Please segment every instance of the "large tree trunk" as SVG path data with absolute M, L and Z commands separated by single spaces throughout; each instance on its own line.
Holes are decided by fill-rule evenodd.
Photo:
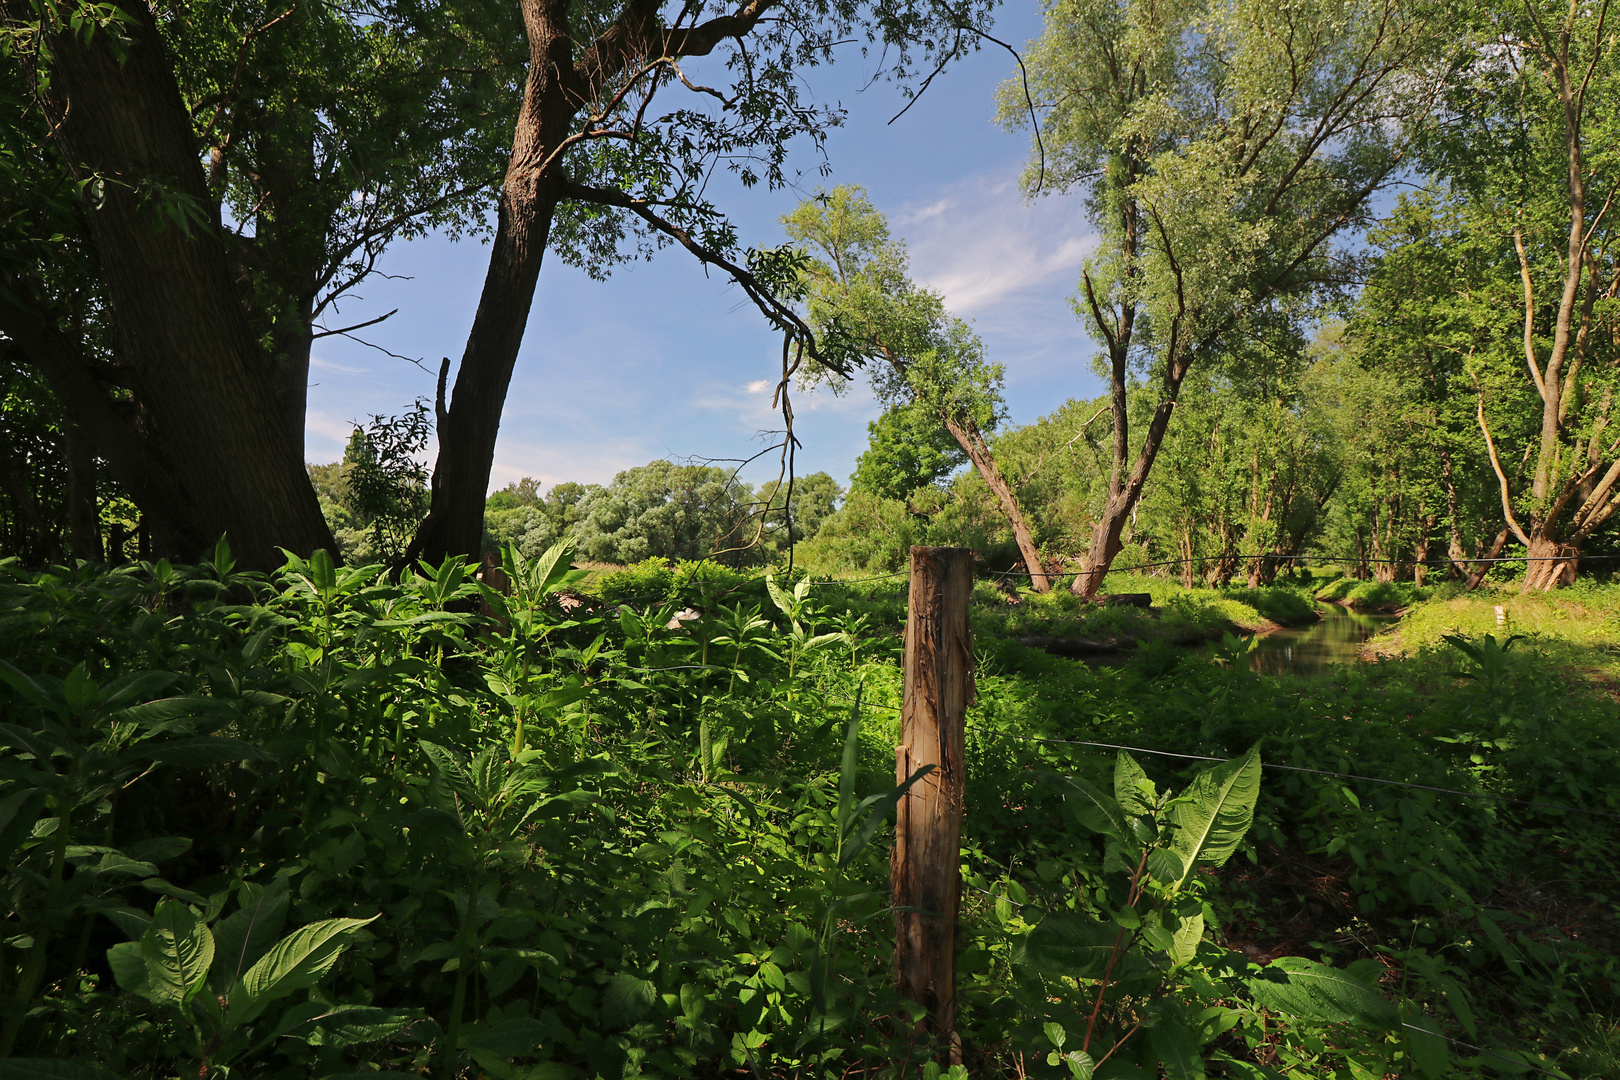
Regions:
M 507 171 L 499 197 L 497 230 L 482 294 L 447 408 L 443 399 L 444 370 L 440 376 L 438 448 L 429 513 L 406 553 L 407 560 L 422 557 L 435 562 L 453 553 L 479 559 L 484 509 L 502 409 L 518 355 L 562 185 L 556 165 L 545 162 L 565 137 L 580 102 L 570 96 L 562 74 L 574 71 L 573 43 L 569 34 L 566 0 L 522 0 L 521 7 L 530 46 L 530 65 Z
M 1031 580 L 1032 590 L 1043 593 L 1051 590 L 1050 579 L 1026 521 L 1017 503 L 1016 496 L 996 462 L 990 449 L 972 419 L 967 416 L 958 421 L 942 410 L 939 415 L 946 428 L 962 448 L 996 498 L 1008 520 Z
M 1613 39 L 1604 37 L 1604 18 L 1595 19 L 1589 62 L 1576 56 L 1575 26 L 1582 10 L 1571 5 L 1565 24 L 1541 43 L 1542 72 L 1562 108 L 1568 229 L 1562 260 L 1564 274 L 1552 327 L 1552 341 L 1543 363 L 1536 345 L 1535 322 L 1546 301 L 1537 299 L 1522 224 L 1512 229 L 1523 291 L 1523 347 L 1526 364 L 1543 405 L 1534 471 L 1529 493 L 1533 510 L 1526 525 L 1516 520 L 1511 487 L 1488 429 L 1482 395 L 1478 415 L 1501 491 L 1506 526 L 1525 544 L 1530 558 L 1522 585 L 1525 591 L 1550 589 L 1573 583 L 1583 542 L 1620 506 L 1615 480 L 1620 479 L 1620 458 L 1601 448 L 1595 431 L 1582 449 L 1574 407 L 1581 391 L 1576 378 L 1589 357 L 1594 308 L 1601 292 L 1612 299 L 1620 278 L 1605 291 L 1600 286 L 1592 233 L 1610 208 L 1606 203 L 1588 229 L 1583 149 L 1584 119 L 1595 111 L 1587 108 L 1592 64 Z M 1608 417 L 1599 415 L 1599 431 Z
M 1580 553 L 1578 547 L 1539 535 L 1532 535 L 1527 552 L 1529 558 L 1521 591 L 1547 590 L 1573 584 L 1577 573 Z
M 126 4 L 128 45 L 115 55 L 108 33 L 47 35 L 52 65 L 44 102 L 58 148 L 74 177 L 90 182 L 92 204 L 86 215 L 90 238 L 99 259 L 117 349 L 139 401 L 141 441 L 173 491 L 173 505 L 151 508 L 161 522 L 162 554 L 194 559 L 225 533 L 243 565 L 262 569 L 280 565 L 279 545 L 301 554 L 334 545 L 301 459 L 278 418 L 261 351 L 229 275 L 216 212 L 205 184 L 194 134 L 153 16 L 143 0 Z M 63 395 L 62 402 L 92 432 L 100 406 Z M 34 13 L 23 0 L 0 0 L 0 10 L 9 21 L 27 21 Z M 111 445 L 97 434 L 98 442 L 111 461 Z
M 62 443 L 67 472 L 66 497 L 71 553 L 74 558 L 95 563 L 104 561 L 100 528 L 95 462 L 93 446 L 76 424 L 69 423 L 64 429 Z

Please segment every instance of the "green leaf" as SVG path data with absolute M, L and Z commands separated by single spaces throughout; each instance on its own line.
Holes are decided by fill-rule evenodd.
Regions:
M 460 1040 L 463 1049 L 481 1051 L 503 1058 L 530 1056 L 539 1051 L 548 1029 L 541 1021 L 530 1018 L 516 1018 L 493 1024 L 473 1026 L 466 1030 Z
M 1079 978 L 1100 978 L 1106 970 L 1117 944 L 1124 945 L 1119 928 L 1111 922 L 1099 922 L 1079 913 L 1062 910 L 1049 913 L 1028 935 L 1023 950 L 1024 962 L 1039 970 Z
M 1173 884 L 1181 881 L 1186 871 L 1186 867 L 1180 855 L 1172 849 L 1156 848 L 1148 852 L 1147 871 L 1152 879 L 1163 884 Z
M 1128 820 L 1119 803 L 1082 778 L 1074 777 L 1057 777 L 1056 781 L 1063 793 L 1066 807 L 1082 826 L 1094 832 L 1120 840 L 1127 840 L 1131 835 Z
M 131 858 L 123 853 L 109 852 L 103 856 L 95 866 L 89 871 L 97 876 L 117 874 L 125 874 L 137 877 L 150 877 L 157 874 L 157 867 L 149 862 Z
M 310 1045 L 344 1047 L 379 1041 L 391 1037 L 423 1015 L 420 1009 L 397 1010 L 358 1005 L 340 1005 L 303 1021 L 293 1029 L 279 1033 L 307 1041 Z
M 144 996 L 158 1004 L 183 1005 L 202 989 L 215 952 L 214 937 L 183 902 L 161 901 L 139 944 L 147 972 L 147 983 Z
M 1254 807 L 1258 799 L 1262 766 L 1257 746 L 1243 756 L 1210 768 L 1197 776 L 1184 794 L 1176 799 L 1169 808 L 1170 821 L 1179 827 L 1171 846 L 1181 857 L 1187 869 L 1172 885 L 1180 889 L 1197 865 L 1221 866 L 1236 849 L 1252 824 Z
M 1260 975 L 1244 980 L 1253 998 L 1263 1008 L 1299 1019 L 1324 1023 L 1355 1023 L 1361 1026 L 1383 1030 L 1396 1028 L 1400 1023 L 1398 1011 L 1377 989 L 1351 976 L 1348 972 L 1299 957 L 1282 957 L 1266 967 Z
M 367 919 L 331 919 L 305 926 L 277 943 L 243 974 L 239 982 L 230 992 L 230 1015 L 234 1023 L 246 1023 L 259 1015 L 268 1004 L 295 991 L 313 986 L 323 977 L 360 929 L 374 921 L 378 916 Z
M 1115 798 L 1125 813 L 1132 816 L 1152 816 L 1156 809 L 1156 789 L 1139 764 L 1124 750 L 1118 752 L 1114 776 Z
M 601 1008 L 602 1024 L 609 1029 L 626 1027 L 645 1016 L 651 1009 L 656 1000 L 656 986 L 652 982 L 624 972 L 618 972 L 610 979 L 604 990 Z
M 123 1080 L 120 1075 L 94 1066 L 56 1059 L 20 1058 L 7 1058 L 0 1072 L 6 1080 Z
M 1173 960 L 1180 966 L 1189 963 L 1195 958 L 1198 945 L 1202 942 L 1205 926 L 1205 921 L 1202 912 L 1183 919 L 1173 933 L 1173 945 L 1170 951 Z
M 1148 1039 L 1163 1069 L 1165 1080 L 1204 1080 L 1206 1075 L 1200 1044 L 1191 1030 L 1176 1017 L 1167 1016 L 1147 1032 Z
M 169 836 L 171 837 L 154 837 L 134 843 L 125 849 L 125 854 L 132 859 L 154 863 L 164 862 L 182 855 L 192 847 L 193 842 L 190 838 Z
M 1451 1075 L 1449 1045 L 1433 1019 L 1420 1015 L 1415 1015 L 1410 1022 L 1402 1023 L 1402 1036 L 1407 1053 L 1421 1075 L 1429 1080 L 1442 1080 Z
M 936 766 L 929 764 L 920 767 L 900 785 L 888 791 L 869 797 L 858 806 L 854 816 L 861 821 L 853 836 L 842 844 L 839 860 L 839 867 L 847 867 L 869 844 L 878 830 L 886 822 L 898 803 L 914 785 L 934 770 Z
M 278 876 L 266 887 L 243 885 L 241 907 L 215 925 L 216 956 L 210 975 L 215 989 L 222 994 L 229 994 L 246 970 L 261 957 L 281 935 L 288 903 L 288 880 Z
M 140 941 L 128 941 L 113 946 L 107 950 L 107 960 L 119 987 L 127 992 L 147 997 L 148 975 Z
M 274 756 L 252 743 L 236 738 L 212 736 L 196 737 L 139 744 L 125 754 L 126 758 L 134 760 L 146 759 L 182 767 L 199 767 L 243 760 L 275 762 Z

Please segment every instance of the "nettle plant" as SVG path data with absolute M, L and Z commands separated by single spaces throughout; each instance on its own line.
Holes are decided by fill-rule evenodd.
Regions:
M 1311 1072 L 1341 1063 L 1350 1077 L 1374 1079 L 1391 1071 L 1428 1078 L 1447 1075 L 1447 1044 L 1423 1021 L 1403 1024 L 1401 1010 L 1376 988 L 1377 961 L 1359 962 L 1344 970 L 1301 957 L 1282 957 L 1262 967 L 1210 940 L 1216 916 L 1205 896 L 1205 879 L 1239 850 L 1252 823 L 1261 780 L 1262 761 L 1258 749 L 1203 771 L 1178 795 L 1158 790 L 1136 761 L 1122 750 L 1116 761 L 1112 796 L 1080 777 L 1050 776 L 1074 821 L 1106 841 L 1100 875 L 1082 874 L 1083 885 L 1032 927 L 1017 958 L 1026 974 L 1040 977 L 1048 1065 L 1065 1069 L 1076 1080 L 1132 1080 L 1162 1076 L 1170 1080 L 1203 1078 L 1207 1062 L 1218 1062 L 1228 1076 L 1276 1077 L 1296 1068 Z M 1066 1013 L 1049 1003 L 1074 1002 Z

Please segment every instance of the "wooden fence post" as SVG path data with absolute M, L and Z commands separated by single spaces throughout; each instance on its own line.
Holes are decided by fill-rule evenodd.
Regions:
M 969 549 L 913 547 L 905 645 L 901 743 L 896 750 L 897 784 L 928 764 L 936 767 L 899 801 L 891 875 L 897 934 L 894 974 L 898 990 L 927 1009 L 926 1030 L 936 1041 L 941 1065 L 961 1064 L 961 1043 L 955 1031 L 956 1007 L 955 967 L 960 887 L 960 845 L 965 799 L 965 716 L 974 696 L 974 665 L 968 619 L 973 555 Z

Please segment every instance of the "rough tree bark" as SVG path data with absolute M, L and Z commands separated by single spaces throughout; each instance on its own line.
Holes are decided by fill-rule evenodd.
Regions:
M 754 0 L 733 13 L 681 31 L 663 26 L 656 2 L 630 2 L 619 19 L 576 56 L 576 43 L 569 27 L 569 0 L 519 0 L 530 48 L 529 69 L 508 167 L 499 195 L 497 228 L 485 284 L 447 405 L 443 389 L 449 363 L 440 373 L 438 448 L 429 513 L 406 552 L 407 561 L 423 556 L 433 562 L 453 553 L 480 558 L 483 512 L 502 410 L 523 337 L 556 207 L 563 199 L 581 194 L 563 172 L 560 152 L 573 130 L 576 117 L 640 57 L 705 55 L 726 39 L 747 34 L 773 5 L 772 0 Z
M 995 460 L 993 454 L 971 417 L 954 418 L 942 410 L 939 415 L 947 430 L 962 448 L 997 500 L 1012 529 L 1019 550 L 1031 579 L 1031 588 L 1037 592 L 1050 592 L 1051 582 L 1029 527 L 1017 502 L 1016 495 Z
M 228 535 L 243 565 L 262 569 L 280 565 L 279 544 L 301 554 L 334 544 L 302 461 L 302 448 L 289 439 L 277 413 L 263 355 L 232 282 L 206 184 L 194 135 L 152 12 L 143 0 L 125 2 L 127 45 L 117 50 L 109 33 L 47 32 L 52 74 L 41 99 L 59 151 L 73 177 L 86 182 L 88 235 L 99 263 L 122 372 L 139 405 L 139 419 L 118 415 L 119 430 L 102 430 L 109 388 L 97 384 L 90 401 L 58 390 L 59 397 L 117 471 L 140 470 L 154 475 L 145 496 L 162 487 L 167 499 L 142 508 L 156 525 L 157 552 L 187 558 L 199 557 L 221 534 Z M 38 15 L 24 0 L 0 0 L 0 15 L 24 23 Z M 10 306 L 5 323 L 33 322 L 38 332 L 48 319 Z M 58 381 L 98 382 L 92 371 L 58 371 Z M 193 223 L 183 229 L 161 211 L 176 208 Z M 122 462 L 132 438 L 141 445 L 140 461 Z M 83 364 L 71 350 L 54 358 L 66 364 Z M 54 5 L 59 25 L 68 7 Z
M 1515 493 L 1497 455 L 1481 396 L 1478 417 L 1500 488 L 1506 528 L 1526 547 L 1528 559 L 1522 590 L 1547 590 L 1574 582 L 1584 542 L 1620 507 L 1620 457 L 1607 436 L 1609 398 L 1603 398 L 1584 443 L 1574 429 L 1581 368 L 1591 360 L 1593 312 L 1600 295 L 1611 300 L 1620 288 L 1620 274 L 1604 289 L 1600 283 L 1593 236 L 1600 220 L 1612 210 L 1613 191 L 1592 222 L 1587 221 L 1588 168 L 1582 146 L 1593 73 L 1605 50 L 1614 48 L 1612 34 L 1605 37 L 1606 0 L 1592 22 L 1589 59 L 1576 55 L 1583 43 L 1577 40 L 1577 20 L 1591 15 L 1573 4 L 1563 25 L 1550 30 L 1537 21 L 1539 54 L 1562 116 L 1568 223 L 1561 287 L 1552 327 L 1552 341 L 1543 362 L 1535 340 L 1536 318 L 1545 303 L 1537 298 L 1523 227 L 1515 226 L 1513 236 L 1523 291 L 1523 346 L 1526 365 L 1543 404 L 1535 463 L 1523 522 L 1514 511 Z

